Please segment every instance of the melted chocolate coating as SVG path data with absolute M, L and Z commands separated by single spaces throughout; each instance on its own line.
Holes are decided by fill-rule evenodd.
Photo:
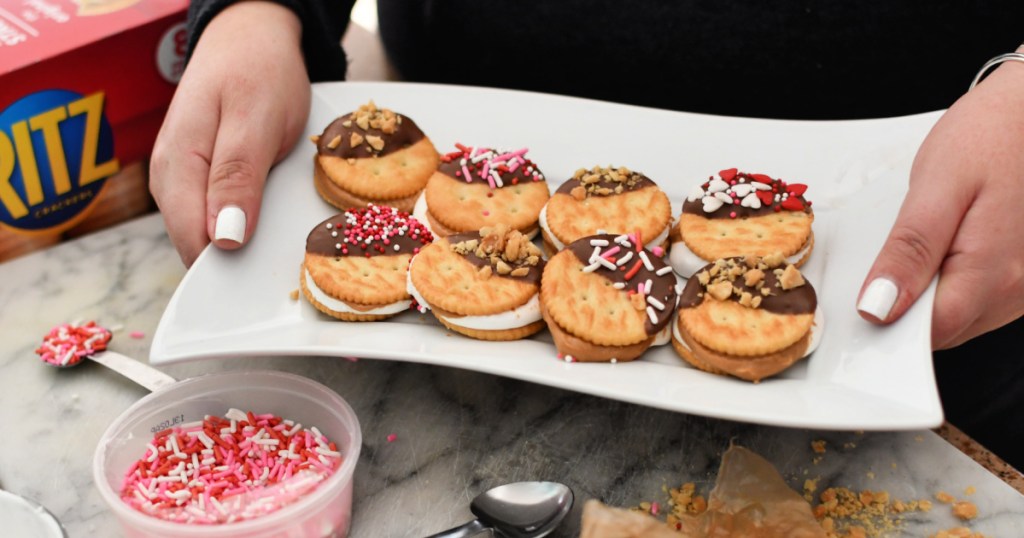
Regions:
M 613 192 L 606 195 L 614 195 L 615 188 L 621 185 L 623 188 L 623 192 L 629 192 L 656 185 L 653 180 L 642 174 L 633 171 L 632 177 L 637 178 L 631 185 L 627 182 L 619 183 L 602 176 L 600 180 L 589 185 L 597 185 L 598 188 L 604 187 L 609 189 Z M 570 194 L 573 189 L 578 186 L 588 187 L 582 184 L 581 179 L 571 178 L 559 186 L 556 193 L 566 194 Z M 602 196 L 588 190 L 587 196 Z
M 521 267 L 526 267 L 530 270 L 525 276 L 500 275 L 496 271 L 492 272 L 492 276 L 522 281 L 535 285 L 539 285 L 545 262 L 542 257 L 537 264 L 533 266 L 525 265 L 516 265 L 505 260 L 514 269 Z M 448 242 L 453 245 L 463 241 L 478 240 L 482 238 L 480 232 L 466 232 L 447 236 Z M 462 257 L 478 268 L 487 266 L 491 266 L 489 259 L 480 258 L 473 252 L 469 252 Z
M 634 253 L 630 261 L 614 270 L 601 266 L 593 272 L 615 283 L 623 283 L 627 286 L 620 291 L 625 294 L 631 290 L 635 291 L 639 283 L 651 279 L 653 288 L 649 295 L 666 306 L 663 310 L 654 309 L 658 323 L 652 323 L 649 316 L 644 312 L 646 333 L 650 335 L 655 335 L 667 326 L 671 319 L 677 303 L 676 286 L 677 282 L 672 270 L 660 276 L 655 272 L 667 266 L 664 260 L 654 255 L 649 251 L 643 249 L 655 271 L 647 270 L 636 251 L 636 244 L 629 249 L 622 247 L 616 258 L 621 257 L 628 250 Z M 601 251 L 606 251 L 617 245 L 614 240 L 618 235 L 600 234 L 581 238 L 568 245 L 566 249 L 573 253 L 584 266 L 590 265 L 589 260 L 596 247 L 590 245 L 590 241 L 596 239 L 608 240 L 609 245 Z M 626 275 L 638 261 L 642 262 L 638 271 L 627 281 Z
M 513 171 L 498 169 L 498 174 L 502 181 L 502 188 L 518 184 L 545 180 L 543 173 L 532 160 L 526 159 L 526 163 L 520 165 Z M 462 173 L 461 156 L 448 160 L 442 159 L 437 171 L 456 181 L 466 182 Z M 479 176 L 479 169 L 475 163 L 467 162 L 466 166 L 470 173 L 470 183 L 481 183 L 488 184 L 487 179 Z M 532 173 L 527 175 L 526 171 L 530 167 L 534 172 L 540 174 L 540 179 L 535 180 Z
M 421 247 L 432 241 L 432 236 L 420 223 L 403 212 L 398 213 L 394 230 L 404 229 L 404 235 L 394 234 L 386 237 L 388 243 L 384 242 L 385 237 L 371 240 L 369 244 L 362 240 L 356 244 L 344 242 L 345 230 L 352 228 L 346 221 L 347 212 L 335 215 L 317 224 L 308 234 L 305 249 L 307 253 L 334 257 L 351 256 L 365 257 L 369 256 L 413 254 Z M 329 223 L 334 225 L 330 228 L 326 227 Z M 391 208 L 382 208 L 389 212 Z M 410 227 L 409 222 L 416 223 Z M 394 250 L 397 244 L 399 250 Z M 336 231 L 337 235 L 331 235 Z M 338 248 L 339 243 L 342 248 Z
M 762 301 L 758 308 L 780 314 L 813 314 L 817 307 L 816 292 L 809 282 L 801 286 L 787 290 L 777 287 L 778 279 L 771 268 L 765 272 L 764 281 L 773 294 L 763 297 L 757 288 L 746 285 L 742 275 L 738 276 L 733 285 L 756 296 L 762 297 Z M 698 278 L 694 276 L 688 280 L 680 297 L 679 308 L 691 308 L 699 306 L 703 302 L 707 291 L 706 287 L 699 282 Z M 715 263 L 710 263 L 695 273 L 695 275 L 712 267 Z M 730 258 L 743 265 L 743 257 Z M 738 302 L 740 298 L 734 294 L 728 299 Z
M 317 150 L 320 155 L 344 158 L 356 158 L 379 157 L 387 155 L 408 147 L 425 138 L 424 134 L 410 117 L 401 116 L 401 123 L 397 125 L 394 133 L 388 135 L 379 129 L 369 128 L 365 130 L 359 127 L 354 120 L 354 113 L 350 113 L 336 119 L 326 127 L 317 142 Z M 379 151 L 373 150 L 365 140 L 366 136 L 380 136 L 384 142 L 383 148 Z M 356 133 L 363 137 L 365 141 L 354 147 L 350 146 L 351 133 Z M 334 149 L 327 147 L 331 140 L 340 134 L 340 144 Z M 344 127 L 343 122 L 351 120 L 351 127 Z
M 703 211 L 703 203 L 701 199 L 690 201 L 685 198 L 682 207 L 682 213 L 694 214 L 710 219 L 741 219 L 751 217 L 770 215 L 777 212 L 776 207 L 779 203 L 763 204 L 757 209 L 742 206 L 738 203 L 726 204 L 711 213 Z M 802 211 L 806 213 L 812 212 L 809 202 L 800 194 L 796 198 L 800 200 L 803 207 Z M 780 193 L 785 192 L 785 182 L 774 178 L 771 183 Z M 750 174 L 736 173 L 735 179 L 743 178 L 747 184 L 755 182 Z M 780 208 L 781 211 L 791 211 L 785 208 Z M 708 182 L 716 178 L 710 177 Z M 731 213 L 735 213 L 736 217 L 732 217 Z

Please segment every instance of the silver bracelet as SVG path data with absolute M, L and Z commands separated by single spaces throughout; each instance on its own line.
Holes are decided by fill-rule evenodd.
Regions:
M 986 73 L 994 67 L 1006 61 L 1015 61 L 1024 62 L 1024 53 L 1014 52 L 1000 55 L 993 58 L 986 62 L 978 72 L 971 83 L 968 91 L 972 90 L 982 79 Z

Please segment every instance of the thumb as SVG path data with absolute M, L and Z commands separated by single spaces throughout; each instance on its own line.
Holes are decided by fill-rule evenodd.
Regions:
M 951 244 L 961 220 L 969 204 L 969 197 L 950 192 L 955 182 L 931 176 L 928 181 L 913 181 L 887 239 L 862 285 L 857 305 L 860 316 L 871 322 L 888 324 L 900 318 L 918 298 L 937 272 Z
M 207 228 L 210 238 L 217 247 L 229 250 L 237 249 L 249 241 L 258 220 L 265 181 L 279 145 L 275 137 L 263 130 L 255 128 L 243 115 L 225 111 L 218 131 L 210 167 L 207 191 Z

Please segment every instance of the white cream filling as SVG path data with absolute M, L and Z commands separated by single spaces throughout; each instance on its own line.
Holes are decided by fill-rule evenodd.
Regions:
M 812 353 L 819 347 L 823 332 L 824 317 L 822 308 L 819 304 L 815 311 L 811 329 L 811 338 L 806 351 L 801 358 L 809 356 Z M 692 351 L 686 343 L 679 332 L 677 319 L 673 319 L 672 324 L 672 337 L 685 349 Z
M 540 212 L 538 221 L 541 229 L 546 232 L 546 236 L 555 247 L 558 252 L 565 248 L 565 244 L 559 240 L 551 230 L 546 219 L 546 211 L 547 205 L 545 205 Z M 651 250 L 655 247 L 661 245 L 668 237 L 671 227 L 671 223 L 656 237 L 644 245 L 646 249 Z
M 427 216 L 428 208 L 424 190 L 420 195 L 415 202 L 412 214 L 413 217 L 427 228 L 435 239 L 441 237 L 432 228 L 429 220 Z
M 511 310 L 495 314 L 478 316 L 447 317 L 434 312 L 436 316 L 453 325 L 469 329 L 480 330 L 507 330 L 526 326 L 542 319 L 540 308 L 539 295 L 535 293 L 526 303 Z M 423 308 L 430 309 L 430 305 L 415 287 L 411 278 L 412 264 L 410 264 L 409 272 L 407 278 L 407 291 Z
M 337 313 L 376 315 L 389 315 L 398 313 L 408 309 L 411 306 L 412 300 L 402 300 L 388 304 L 369 310 L 358 310 L 352 307 L 343 301 L 334 298 L 328 295 L 319 288 L 315 283 L 308 270 L 304 270 L 305 280 L 306 287 L 316 301 L 330 310 Z
M 688 278 L 710 262 L 709 260 L 705 260 L 697 255 L 691 250 L 687 246 L 684 241 L 672 242 L 669 254 L 669 260 L 670 264 L 677 273 L 684 278 Z M 806 254 L 810 246 L 809 240 L 800 251 L 786 258 L 787 263 L 791 264 L 795 264 L 801 260 Z
M 662 330 L 660 330 L 657 334 L 651 346 L 660 346 L 665 345 L 671 342 L 673 333 L 672 328 L 675 324 L 675 315 L 672 319 Z

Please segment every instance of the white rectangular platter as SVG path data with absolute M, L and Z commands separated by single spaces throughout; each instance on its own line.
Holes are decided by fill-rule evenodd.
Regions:
M 546 331 L 529 340 L 485 343 L 448 332 L 428 315 L 409 312 L 384 322 L 346 323 L 326 318 L 302 299 L 294 300 L 306 236 L 314 225 L 338 211 L 319 198 L 311 182 L 314 146 L 304 139 L 270 174 L 257 230 L 249 246 L 232 253 L 208 247 L 181 282 L 166 309 L 154 337 L 150 361 L 157 366 L 185 360 L 272 355 L 315 355 L 398 360 L 469 369 L 668 410 L 757 423 L 810 428 L 892 430 L 934 427 L 943 421 L 931 363 L 930 320 L 935 283 L 898 323 L 881 329 L 861 320 L 854 309 L 857 292 L 896 215 L 906 189 L 912 155 L 939 113 L 875 120 L 823 122 L 782 121 L 689 114 L 557 96 L 481 88 L 395 83 L 331 83 L 315 85 L 306 136 L 319 133 L 330 121 L 370 100 L 414 119 L 442 153 L 459 143 L 500 147 L 527 147 L 554 189 L 580 166 L 623 165 L 647 174 L 669 194 L 676 215 L 688 190 L 721 169 L 735 167 L 809 185 L 806 197 L 815 204 L 815 249 L 804 271 L 817 290 L 824 313 L 824 334 L 818 351 L 783 374 L 757 384 L 703 373 L 684 364 L 669 346 L 651 349 L 638 361 L 614 364 L 567 363 L 559 359 Z

